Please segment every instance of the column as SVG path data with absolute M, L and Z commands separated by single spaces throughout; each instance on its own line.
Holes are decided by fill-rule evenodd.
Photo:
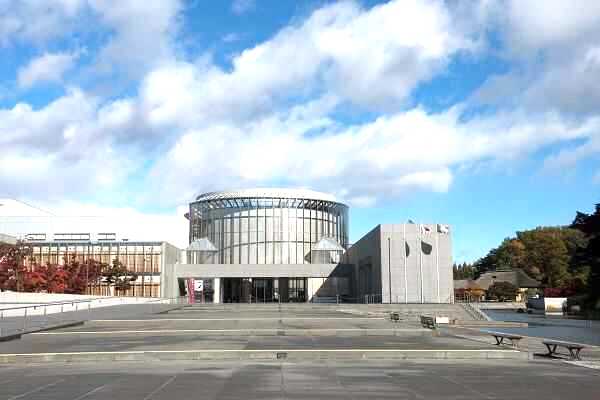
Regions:
M 213 295 L 213 303 L 218 304 L 222 302 L 221 295 L 221 283 L 220 278 L 214 278 L 213 283 L 214 294 Z

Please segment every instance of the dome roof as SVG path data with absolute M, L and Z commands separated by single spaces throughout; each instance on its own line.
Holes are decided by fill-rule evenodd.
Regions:
M 199 195 L 195 201 L 225 200 L 223 199 L 253 198 L 284 198 L 303 199 L 327 201 L 332 202 L 336 202 L 336 198 L 332 195 L 311 190 L 305 189 L 273 188 L 257 188 L 253 189 L 247 189 L 228 191 L 209 192 Z

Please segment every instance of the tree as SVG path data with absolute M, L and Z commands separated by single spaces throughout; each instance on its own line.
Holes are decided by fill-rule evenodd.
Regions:
M 535 229 L 517 233 L 517 238 L 524 244 L 526 253 L 525 260 L 526 267 L 525 272 L 546 284 L 548 287 L 560 287 L 566 282 L 569 277 L 568 268 L 570 259 L 568 251 L 559 228 L 554 228 L 540 227 Z
M 23 291 L 25 286 L 30 284 L 25 281 L 29 278 L 25 264 L 25 260 L 31 255 L 31 248 L 20 243 L 15 245 L 0 243 L 0 290 L 4 290 Z
M 112 264 L 108 266 L 102 271 L 102 275 L 104 278 L 104 282 L 110 284 L 114 284 L 115 290 L 118 291 L 125 291 L 131 287 L 131 282 L 137 281 L 137 275 L 135 272 L 129 271 L 127 269 L 118 259 L 114 259 Z
M 587 291 L 589 298 L 589 303 L 594 307 L 598 307 L 600 300 L 600 204 L 596 204 L 594 214 L 587 214 L 578 211 L 571 227 L 580 231 L 586 235 L 587 241 L 586 246 L 578 249 L 576 255 L 576 262 L 589 268 L 589 276 L 587 280 Z
M 525 245 L 518 239 L 514 239 L 506 238 L 499 247 L 495 250 L 495 265 L 496 269 L 503 269 L 507 270 L 520 269 L 524 269 L 526 265 L 526 254 L 527 256 Z
M 457 280 L 466 279 L 473 279 L 476 273 L 476 270 L 474 266 L 465 262 L 462 264 L 453 264 L 453 279 Z
M 496 282 L 489 286 L 487 293 L 487 297 L 491 299 L 495 299 L 500 301 L 513 300 L 515 299 L 518 293 L 518 288 L 510 282 Z
M 90 284 L 94 284 L 99 282 L 103 275 L 103 271 L 108 268 L 107 264 L 92 260 L 89 259 L 82 263 L 78 261 L 74 257 L 65 264 L 63 268 L 67 272 L 67 277 L 65 287 L 65 293 L 77 294 L 81 294 L 85 293 L 86 289 Z

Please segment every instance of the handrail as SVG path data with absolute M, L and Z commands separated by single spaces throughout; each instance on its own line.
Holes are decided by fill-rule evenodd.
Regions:
M 154 304 L 159 303 L 169 305 L 179 305 L 184 297 L 179 296 L 171 298 L 113 297 L 100 297 L 82 300 L 77 300 L 56 302 L 42 303 L 35 305 L 8 308 L 4 309 L 0 309 L 0 321 L 4 321 L 7 318 L 15 318 L 22 321 L 20 327 L 16 329 L 12 329 L 12 332 L 17 334 L 25 332 L 28 326 L 28 321 L 32 319 L 35 315 L 28 313 L 29 309 L 43 308 L 43 314 L 38 314 L 37 316 L 41 315 L 46 318 L 50 318 L 55 322 L 60 321 L 63 315 L 68 315 L 69 312 L 85 311 L 87 308 L 88 316 L 95 310 L 102 307 L 93 307 L 92 302 L 96 300 L 116 300 L 121 301 L 127 299 L 147 299 L 147 301 L 136 305 L 150 305 L 151 311 L 155 309 Z M 12 310 L 23 310 L 22 315 L 11 316 L 7 317 L 5 313 Z M 60 311 L 53 313 L 47 313 L 48 307 L 60 306 Z M 64 305 L 69 305 L 74 306 L 75 310 L 64 311 Z M 87 307 L 83 308 L 78 309 L 76 304 L 87 303 Z M 6 332 L 0 325 L 0 338 Z M 106 306 L 116 306 L 120 304 L 107 304 L 105 301 Z M 42 326 L 47 325 L 44 322 Z M 137 303 L 133 302 L 134 306 Z
M 17 310 L 15 309 L 34 308 L 48 306 L 63 305 L 70 304 L 72 305 L 78 303 L 89 303 L 94 301 L 111 300 L 120 299 L 118 300 L 133 299 L 148 299 L 147 303 L 148 302 L 154 302 L 158 301 L 171 300 L 171 298 L 156 298 L 136 297 L 117 296 L 113 297 L 97 297 L 86 299 L 74 300 L 70 300 L 51 302 L 47 302 L 45 303 L 41 302 L 33 304 L 27 306 L 23 306 L 4 308 L 0 307 L 0 311 Z M 9 303 L 8 302 L 4 304 L 14 304 L 17 302 Z
M 27 306 L 23 306 L 4 308 L 0 307 L 0 311 L 4 311 L 20 309 L 29 308 L 34 308 L 46 306 L 62 305 L 67 304 L 83 303 L 92 302 L 96 300 L 109 299 L 105 297 L 100 297 L 102 298 L 97 298 L 82 300 L 62 301 L 42 303 L 41 302 L 33 304 Z M 6 303 L 4 304 L 15 304 L 16 302 Z M 115 298 L 120 298 L 119 296 Z

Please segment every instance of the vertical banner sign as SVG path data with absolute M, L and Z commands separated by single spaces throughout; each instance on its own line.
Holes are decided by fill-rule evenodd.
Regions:
M 194 279 L 192 278 L 188 278 L 187 281 L 187 288 L 189 303 L 191 304 L 195 303 L 195 288 Z

